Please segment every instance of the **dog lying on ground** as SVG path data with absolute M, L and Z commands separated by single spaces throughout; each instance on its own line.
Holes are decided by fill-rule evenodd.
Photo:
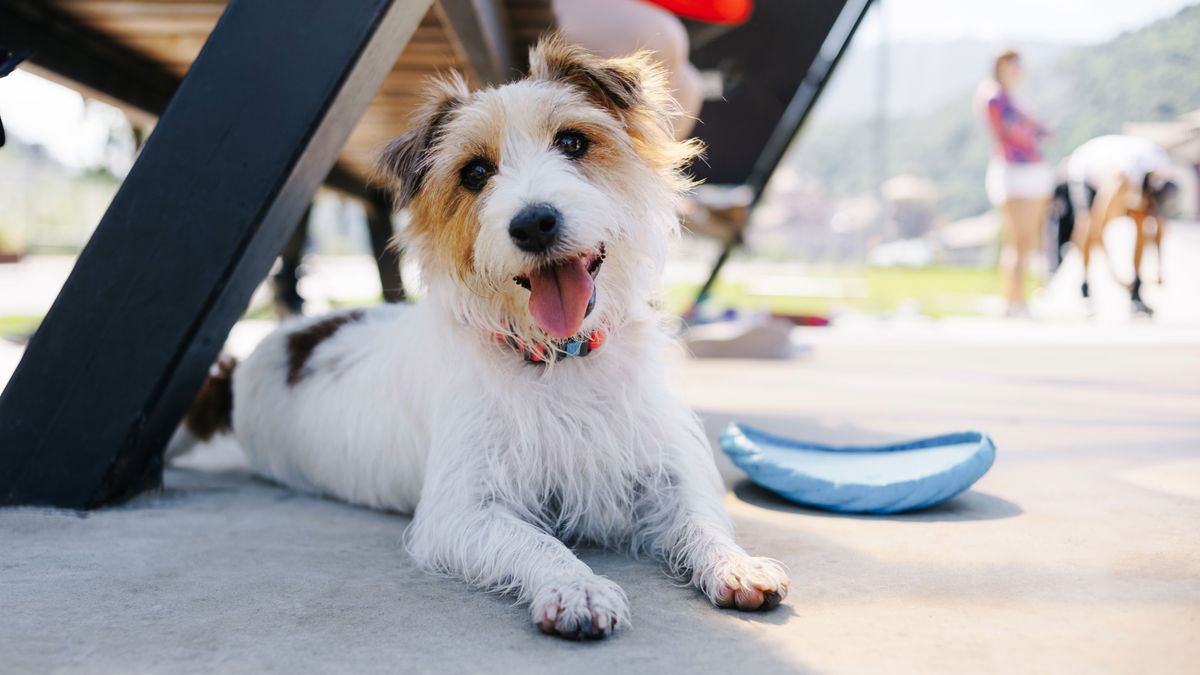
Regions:
M 568 546 L 588 543 L 655 556 L 720 607 L 771 610 L 787 595 L 789 581 L 779 562 L 748 555 L 734 540 L 711 450 L 698 419 L 668 388 L 663 355 L 672 345 L 653 306 L 669 240 L 677 232 L 676 201 L 691 184 L 683 172 L 698 146 L 673 140 L 671 125 L 677 110 L 660 69 L 646 53 L 620 59 L 602 59 L 550 37 L 533 49 L 527 79 L 472 93 L 456 75 L 433 84 L 413 128 L 387 146 L 380 163 L 402 206 L 411 210 L 406 245 L 418 257 L 428 292 L 420 303 L 340 312 L 287 325 L 272 334 L 237 368 L 223 360 L 205 384 L 181 433 L 196 440 L 232 429 L 257 473 L 287 486 L 365 506 L 414 514 L 405 536 L 405 547 L 420 565 L 488 590 L 509 593 L 529 604 L 533 622 L 544 631 L 571 638 L 599 638 L 629 623 L 628 601 L 620 586 L 594 573 Z

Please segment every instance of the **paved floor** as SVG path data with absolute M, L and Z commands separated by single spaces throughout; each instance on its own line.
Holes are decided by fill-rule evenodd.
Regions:
M 167 488 L 123 507 L 85 514 L 25 509 L 0 511 L 0 666 L 2 672 L 692 672 L 1124 672 L 1191 673 L 1200 661 L 1200 341 L 1149 338 L 1159 333 L 1108 334 L 1104 329 L 1047 340 L 1039 328 L 1010 328 L 998 338 L 978 322 L 894 331 L 847 328 L 801 333 L 813 349 L 790 361 L 695 361 L 682 364 L 680 383 L 714 435 L 730 418 L 818 440 L 840 442 L 891 440 L 964 428 L 991 432 L 1000 448 L 995 467 L 973 490 L 934 510 L 898 517 L 846 517 L 794 507 L 746 482 L 721 458 L 731 489 L 726 499 L 744 543 L 755 552 L 781 558 L 793 571 L 793 594 L 776 613 L 751 615 L 713 609 L 695 592 L 672 584 L 653 563 L 592 550 L 583 557 L 629 591 L 635 625 L 603 643 L 571 644 L 538 634 L 523 607 L 417 571 L 398 544 L 407 519 L 296 495 L 247 476 L 234 449 L 220 446 L 167 473 Z
M 105 672 L 680 672 L 1195 672 L 1200 659 L 1200 305 L 1194 301 L 1200 291 L 1200 227 L 1177 228 L 1165 264 L 1169 285 L 1147 292 L 1161 312 L 1154 321 L 1129 319 L 1125 297 L 1102 266 L 1093 277 L 1096 299 L 1090 312 L 1078 301 L 1078 262 L 1071 259 L 1036 307 L 1041 321 L 879 319 L 846 316 L 835 328 L 799 331 L 796 340 L 812 348 L 789 361 L 691 361 L 681 364 L 679 384 L 714 436 L 731 418 L 820 441 L 843 443 L 895 440 L 959 429 L 987 430 L 1000 446 L 996 465 L 973 490 L 936 509 L 899 517 L 840 517 L 793 506 L 749 484 L 723 457 L 718 458 L 731 490 L 725 499 L 748 549 L 787 562 L 795 581 L 790 599 L 774 614 L 749 615 L 713 610 L 692 590 L 673 585 L 653 563 L 592 550 L 582 556 L 629 591 L 635 625 L 605 643 L 570 644 L 539 635 L 528 622 L 526 609 L 416 570 L 398 544 L 407 519 L 293 494 L 248 476 L 236 447 L 214 446 L 167 473 L 165 489 L 122 507 L 87 514 L 27 509 L 0 510 L 0 673 Z M 70 262 L 47 260 L 0 275 L 0 303 L 10 313 L 43 311 Z M 17 364 L 21 346 L 0 341 L 0 383 Z M 235 350 L 246 350 L 263 328 L 244 322 L 230 339 Z M 1110 246 L 1118 276 L 1129 237 L 1112 227 Z M 315 277 L 366 284 L 374 269 Z

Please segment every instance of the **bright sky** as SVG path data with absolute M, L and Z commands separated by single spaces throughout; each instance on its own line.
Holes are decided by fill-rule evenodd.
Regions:
M 940 41 L 961 38 L 971 38 L 1003 43 L 1049 42 L 1056 43 L 1098 43 L 1173 13 L 1199 0 L 878 0 L 883 8 L 883 22 L 877 9 L 866 19 L 857 39 L 877 43 L 883 28 L 891 41 Z M 101 163 L 109 130 L 122 119 L 119 111 L 98 102 L 86 103 L 72 91 L 19 70 L 0 80 L 0 115 L 9 134 L 26 142 L 42 144 L 58 160 L 70 166 L 85 167 Z
M 883 10 L 887 36 L 894 41 L 942 41 L 963 38 L 1009 43 L 1045 42 L 1081 44 L 1103 42 L 1125 31 L 1136 29 L 1197 2 L 1197 0 L 875 0 Z M 880 35 L 879 9 L 875 9 L 864 22 L 856 39 L 877 43 Z

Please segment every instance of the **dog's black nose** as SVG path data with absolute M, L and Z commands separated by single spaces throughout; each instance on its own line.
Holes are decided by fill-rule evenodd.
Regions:
M 558 238 L 562 217 L 560 212 L 553 207 L 545 204 L 533 204 L 522 209 L 510 222 L 509 233 L 513 241 L 521 250 L 531 253 L 542 253 L 551 248 Z

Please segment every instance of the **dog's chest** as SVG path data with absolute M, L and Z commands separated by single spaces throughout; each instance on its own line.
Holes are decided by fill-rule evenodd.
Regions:
M 512 410 L 501 424 L 503 441 L 497 449 L 493 476 L 502 483 L 502 490 L 529 512 L 561 529 L 582 533 L 607 532 L 629 526 L 649 483 L 665 472 L 663 459 L 668 443 L 661 420 L 653 419 L 647 406 L 598 391 L 586 396 L 568 390 L 555 397 L 544 397 L 533 406 Z

